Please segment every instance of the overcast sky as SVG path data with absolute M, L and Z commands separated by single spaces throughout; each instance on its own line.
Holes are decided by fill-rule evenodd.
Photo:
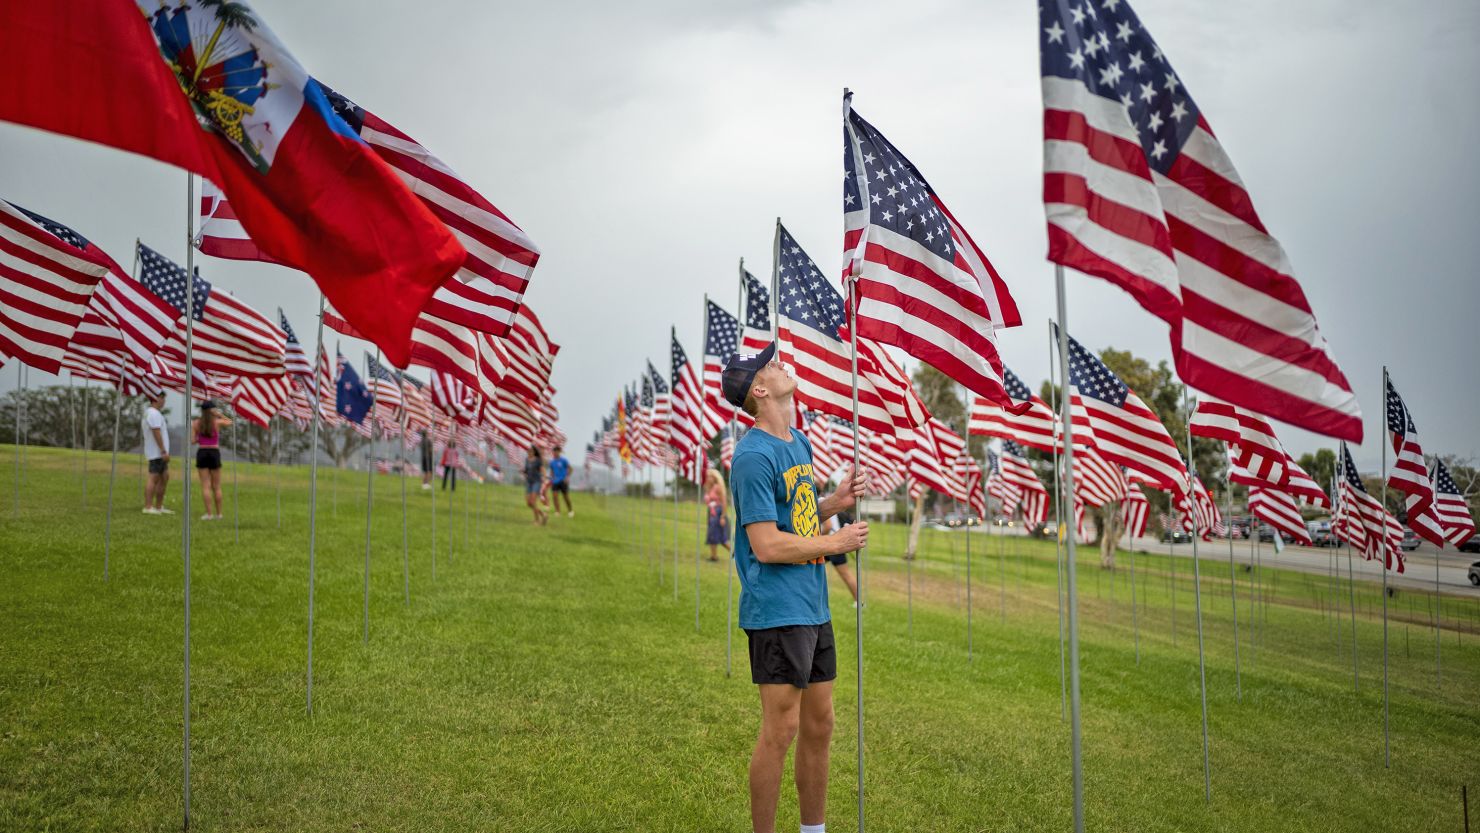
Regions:
M 701 350 L 701 303 L 706 292 L 733 308 L 739 256 L 759 276 L 769 276 L 773 221 L 778 215 L 827 274 L 841 264 L 841 89 L 853 88 L 856 107 L 919 167 L 1008 282 L 1027 323 L 999 336 L 1004 361 L 1035 388 L 1048 372 L 1046 320 L 1054 313 L 1041 193 L 1041 123 L 1035 3 L 1018 0 L 698 3 L 687 0 L 611 3 L 364 2 L 257 0 L 256 9 L 311 73 L 421 141 L 522 226 L 544 251 L 527 297 L 562 348 L 553 376 L 563 423 L 578 453 L 619 389 L 651 359 L 666 373 L 670 323 L 695 361 Z M 1135 7 L 1229 151 L 1266 225 L 1282 243 L 1367 417 L 1367 441 L 1356 457 L 1364 469 L 1378 466 L 1381 365 L 1387 363 L 1430 451 L 1480 456 L 1476 422 L 1480 167 L 1480 3 L 1438 0 L 1422 7 L 1331 0 L 1234 2 L 1135 0 Z M 181 261 L 185 257 L 185 175 L 158 162 L 0 123 L 0 196 L 75 227 L 127 264 L 135 236 Z M 1114 345 L 1154 360 L 1169 359 L 1166 328 L 1108 283 L 1069 276 L 1069 328 L 1091 350 Z M 312 341 L 316 291 L 305 275 L 280 268 L 199 258 L 205 276 L 268 313 L 281 304 L 304 343 Z M 1328 442 L 1288 428 L 1281 434 L 1297 454 Z M 343 338 L 345 355 L 359 359 L 362 344 Z M 0 389 L 14 387 L 15 372 L 6 367 Z

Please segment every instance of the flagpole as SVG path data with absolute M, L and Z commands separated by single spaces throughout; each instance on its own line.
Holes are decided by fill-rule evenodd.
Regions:
M 673 590 L 674 602 L 678 601 L 679 580 L 678 576 L 679 564 L 679 553 L 677 528 L 678 504 L 678 493 L 677 485 L 678 474 L 676 461 L 672 470 L 673 477 L 672 488 L 673 523 L 670 527 L 671 532 L 673 559 Z M 670 421 L 671 419 L 671 398 L 670 400 Z
M 115 420 L 113 436 L 113 448 L 110 466 L 108 503 L 105 521 L 105 540 L 104 581 L 108 582 L 110 573 L 111 527 L 111 520 L 113 505 L 114 487 L 119 440 L 121 418 L 124 402 L 122 391 L 122 377 L 121 372 L 115 392 L 117 399 L 115 411 Z
M 906 556 L 907 580 L 907 623 L 909 635 L 913 640 L 913 604 L 912 581 L 912 566 L 916 554 L 912 551 L 907 551 Z M 909 528 L 913 529 L 915 510 L 914 501 L 910 500 L 906 489 L 906 498 L 910 508 L 907 516 L 909 520 Z
M 83 412 L 82 435 L 82 503 L 85 510 L 87 501 L 87 465 L 90 442 L 90 401 L 88 381 L 84 378 L 82 384 Z
M 234 459 L 232 484 L 233 502 L 234 536 L 235 544 L 240 545 L 239 480 L 239 471 L 241 460 L 237 430 L 237 420 L 232 420 L 232 434 L 231 440 Z M 233 416 L 240 417 L 233 408 Z M 220 509 L 218 501 L 218 514 Z
M 1138 601 L 1135 578 L 1134 559 L 1134 543 L 1132 542 L 1127 554 L 1130 570 L 1130 588 L 1132 592 L 1132 607 L 1133 629 L 1136 665 L 1139 666 L 1140 657 L 1139 644 Z M 1127 489 L 1132 488 L 1131 484 L 1127 484 Z M 1149 514 L 1149 503 L 1146 508 Z
M 407 510 L 406 465 L 407 416 L 406 395 L 403 384 L 403 376 L 398 370 L 397 377 L 397 384 L 402 396 L 402 403 L 399 416 L 400 434 L 399 446 L 400 450 L 400 479 L 402 504 L 403 526 L 403 604 L 409 608 L 409 536 Z
M 971 569 L 971 531 L 970 514 L 971 510 L 970 495 L 968 495 L 967 507 L 968 517 L 965 525 L 966 539 L 965 550 L 966 572 L 967 606 L 967 656 L 969 665 L 973 660 L 972 584 Z M 962 425 L 963 429 L 962 436 L 965 443 L 966 456 L 971 459 L 969 444 L 969 417 L 971 394 L 962 386 L 965 402 Z M 988 499 L 984 490 L 986 478 L 979 478 L 978 488 L 983 489 L 984 507 L 986 507 Z M 984 515 L 989 513 L 984 511 Z
M 1060 478 L 1062 463 L 1061 455 L 1063 444 L 1060 438 L 1060 424 L 1053 427 L 1054 440 L 1052 456 L 1054 485 L 1056 564 L 1056 603 L 1058 623 L 1058 646 L 1060 661 L 1061 705 L 1061 721 L 1065 719 L 1067 706 L 1064 608 L 1064 568 L 1062 552 L 1066 536 L 1063 494 L 1060 489 Z M 1067 397 L 1055 381 L 1058 364 L 1054 360 L 1054 352 L 1057 342 L 1052 320 L 1050 320 L 1048 330 L 1050 341 L 1049 360 L 1050 394 L 1056 398 L 1053 404 L 1056 421 L 1061 410 L 1061 404 Z M 1058 282 L 1062 283 L 1062 277 L 1060 273 Z
M 1381 542 L 1383 549 L 1382 569 L 1383 627 L 1383 723 L 1384 745 L 1384 768 L 1390 768 L 1389 705 L 1388 659 L 1389 647 L 1388 606 L 1388 584 L 1387 580 L 1389 559 L 1393 558 L 1390 548 L 1387 533 L 1387 440 L 1385 424 L 1380 427 L 1378 434 L 1382 457 L 1382 514 L 1379 520 L 1381 524 Z M 1389 383 L 1388 368 L 1384 365 L 1382 369 L 1383 385 L 1383 395 L 1386 400 Z M 1385 421 L 1386 417 L 1384 407 L 1379 418 Z
M 282 523 L 282 499 L 281 478 L 282 456 L 281 440 L 278 415 L 274 414 L 270 428 L 270 441 L 275 458 L 274 473 L 274 478 L 276 490 L 277 514 L 277 528 L 281 531 Z
M 1188 510 L 1193 520 L 1193 532 L 1191 536 L 1192 558 L 1194 569 L 1195 611 L 1198 641 L 1205 787 L 1205 802 L 1211 804 L 1210 756 L 1208 734 L 1208 714 L 1206 688 L 1206 674 L 1202 617 L 1198 539 L 1200 535 L 1197 521 L 1196 500 L 1194 484 L 1196 475 L 1194 467 L 1191 422 L 1192 405 L 1190 401 L 1185 404 L 1188 413 L 1187 438 L 1187 472 L 1188 476 L 1187 493 Z
M 1064 536 L 1066 546 L 1070 670 L 1071 716 L 1071 753 L 1074 833 L 1085 833 L 1083 800 L 1084 784 L 1082 750 L 1076 560 L 1076 538 L 1071 534 Z M 1072 499 L 1074 489 L 1071 400 L 1067 393 L 1068 363 L 1068 340 L 1066 314 L 1066 298 L 1063 266 L 1055 264 L 1058 327 L 1059 375 L 1066 389 L 1059 395 L 1064 443 L 1063 499 Z
M 437 563 L 436 554 L 436 521 L 437 515 L 435 497 L 438 489 L 435 480 L 435 465 L 434 466 L 431 487 L 431 510 L 432 514 L 431 523 L 431 581 L 436 582 L 436 567 Z M 430 432 L 431 437 L 435 440 L 435 429 L 436 415 L 433 411 L 432 424 L 426 430 Z
M 858 573 L 857 581 L 859 590 L 858 606 L 855 617 L 855 635 L 857 668 L 856 689 L 857 706 L 858 808 L 858 830 L 863 833 L 865 827 L 864 798 L 865 794 L 864 725 L 863 625 L 864 602 L 863 597 L 863 551 L 862 547 L 856 554 Z M 857 317 L 859 302 L 856 275 L 847 284 L 849 291 L 849 324 L 852 404 L 853 472 L 859 471 L 860 455 L 858 423 L 859 419 L 857 341 Z
M 1342 535 L 1342 547 L 1346 552 L 1348 563 L 1348 579 L 1353 655 L 1354 693 L 1359 691 L 1358 649 L 1354 593 L 1354 571 L 1352 565 L 1351 546 Z M 1347 456 L 1345 442 L 1341 442 L 1339 450 L 1340 454 L 1338 461 L 1338 481 L 1346 476 L 1345 463 Z M 1336 492 L 1339 498 L 1339 485 Z
M 25 391 L 24 364 L 16 360 L 17 380 L 15 414 L 16 420 L 13 440 L 15 445 L 15 477 L 13 513 L 18 516 L 21 485 L 22 440 L 21 435 L 21 425 Z
M 371 552 L 371 540 L 374 480 L 375 471 L 373 458 L 374 444 L 374 422 L 376 389 L 367 353 L 365 366 L 365 380 L 370 402 L 366 417 L 370 422 L 370 436 L 366 454 L 367 486 L 365 549 L 363 580 L 362 644 L 368 644 Z M 377 346 L 376 360 L 378 364 L 380 351 Z
M 1442 610 L 1442 598 L 1440 594 L 1440 567 L 1439 558 L 1442 551 L 1442 546 L 1435 556 L 1435 617 L 1436 655 L 1436 688 L 1442 688 L 1441 628 Z M 1431 468 L 1430 482 L 1434 487 L 1436 501 L 1438 491 L 1436 482 L 1437 467 L 1439 462 L 1436 456 L 1435 466 Z
M 183 721 L 183 758 L 184 828 L 188 831 L 190 824 L 190 673 L 191 530 L 191 487 L 188 477 L 190 415 L 193 372 L 194 271 L 193 263 L 195 202 L 194 193 L 194 174 L 187 171 L 187 237 L 185 291 L 185 372 L 183 395 L 182 454 L 182 466 L 185 470 L 183 494 L 183 655 L 184 663 Z
M 1228 535 L 1231 603 L 1234 643 L 1237 699 L 1241 703 L 1241 676 L 1239 642 L 1239 627 L 1237 613 L 1237 597 L 1236 574 L 1234 560 L 1234 547 L 1232 529 L 1233 483 L 1230 470 L 1226 483 L 1227 492 L 1226 501 L 1227 513 L 1229 518 Z M 1257 519 L 1250 524 L 1250 528 L 1257 539 Z
M 316 543 L 317 464 L 320 424 L 322 420 L 322 374 L 319 369 L 319 363 L 323 358 L 323 324 L 325 300 L 321 291 L 319 304 L 315 359 L 314 357 L 313 416 L 311 426 L 310 451 L 310 517 L 308 595 L 307 660 L 306 712 L 312 717 L 314 593 Z

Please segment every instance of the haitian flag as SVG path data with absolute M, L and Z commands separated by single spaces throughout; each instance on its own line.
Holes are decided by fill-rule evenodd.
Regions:
M 0 86 L 0 118 L 145 155 L 195 172 L 220 186 L 252 240 L 273 260 L 309 273 L 340 313 L 400 367 L 409 361 L 412 324 L 435 290 L 463 264 L 466 250 L 382 160 L 333 111 L 322 91 L 246 2 L 99 0 L 87 3 L 18 2 L 0 4 L 0 55 L 4 55 L 6 82 Z

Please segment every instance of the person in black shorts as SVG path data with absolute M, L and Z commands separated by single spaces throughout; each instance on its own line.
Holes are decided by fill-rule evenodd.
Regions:
M 420 460 L 422 476 L 421 489 L 426 490 L 433 489 L 431 482 L 434 475 L 434 449 L 431 429 L 427 428 L 422 431 L 420 443 Z
M 827 562 L 833 566 L 837 573 L 849 590 L 854 600 L 854 606 L 857 607 L 859 603 L 856 578 L 851 568 L 848 564 L 848 556 L 844 553 L 826 556 Z M 845 512 L 839 512 L 832 520 L 838 529 L 853 522 L 852 514 Z
M 802 829 L 806 833 L 824 830 L 830 744 L 833 725 L 832 688 L 838 671 L 829 606 L 824 557 L 858 550 L 867 543 L 867 524 L 851 524 L 824 536 L 821 523 L 853 505 L 866 480 L 848 470 L 837 490 L 823 499 L 813 481 L 811 447 L 805 435 L 792 427 L 794 379 L 774 358 L 774 342 L 758 355 L 731 357 L 722 375 L 724 398 L 755 418 L 755 425 L 735 446 L 730 478 L 736 514 L 735 565 L 742 584 L 739 622 L 748 637 L 752 681 L 758 686 L 762 709 L 761 727 L 749 766 L 751 820 L 755 833 L 774 833 L 781 777 L 789 747 L 796 741 L 795 776 Z

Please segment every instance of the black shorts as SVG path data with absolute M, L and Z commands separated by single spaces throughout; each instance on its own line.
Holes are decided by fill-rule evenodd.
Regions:
M 809 684 L 832 681 L 837 677 L 835 644 L 832 626 L 830 622 L 820 625 L 794 625 L 747 631 L 753 684 L 788 684 L 801 689 L 807 688 Z
M 562 481 L 551 484 L 551 491 L 565 494 L 568 498 L 569 490 L 569 485 L 568 481 Z
M 836 567 L 846 566 L 847 562 L 847 554 L 837 554 L 825 556 L 826 561 Z
M 155 475 L 168 473 L 168 460 L 162 457 L 158 458 L 153 458 L 148 460 L 148 472 Z
M 423 474 L 430 474 L 434 472 L 433 456 L 430 448 L 423 448 L 421 455 L 421 470 Z
M 221 458 L 219 448 L 201 448 L 197 450 L 196 461 L 196 469 L 217 470 L 221 469 Z

